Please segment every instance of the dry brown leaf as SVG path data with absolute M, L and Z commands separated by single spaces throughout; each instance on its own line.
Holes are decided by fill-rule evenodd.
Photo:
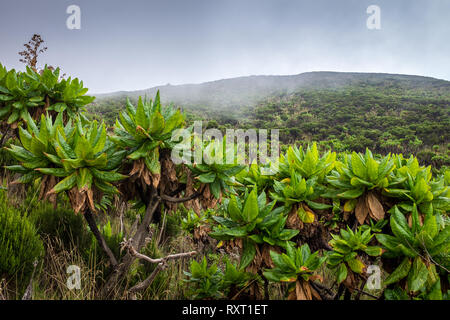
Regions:
M 176 175 L 176 171 L 174 163 L 169 159 L 165 158 L 162 162 L 162 171 L 163 171 L 170 182 L 175 182 L 177 179 Z
M 366 197 L 362 196 L 358 199 L 355 209 L 355 215 L 360 225 L 364 224 L 366 218 L 369 212 L 367 207 L 365 198 Z
M 350 292 L 353 292 L 353 288 L 355 288 L 356 287 L 358 283 L 356 278 L 351 270 L 348 270 L 348 273 L 346 278 L 343 282 L 344 286 L 348 288 Z
M 412 227 L 412 214 L 408 214 L 407 219 L 407 220 L 409 227 Z M 419 222 L 422 227 L 423 224 L 423 215 L 421 214 L 419 214 Z
M 87 189 L 86 194 L 87 192 L 87 197 L 89 202 L 89 206 L 92 212 L 96 212 L 95 206 L 94 204 L 93 193 L 92 189 Z
M 152 177 L 152 183 L 154 188 L 158 188 L 158 186 L 160 182 L 161 175 L 159 174 L 153 174 Z
M 82 212 L 82 209 L 85 205 L 86 197 L 86 193 L 78 193 L 76 201 L 76 205 L 75 212 L 76 213 Z
M 286 223 L 286 227 L 290 229 L 300 230 L 303 229 L 303 223 L 300 219 L 297 213 L 298 208 L 297 205 L 293 205 L 291 210 L 288 215 L 288 217 Z
M 385 215 L 385 212 L 382 205 L 375 195 L 373 193 L 369 193 L 366 198 L 368 209 L 369 207 L 369 213 L 371 217 L 377 221 L 383 219 Z
M 142 161 L 138 160 L 139 161 L 134 161 L 133 163 L 133 167 L 129 174 L 130 177 L 134 175 L 142 170 L 142 167 L 144 164 Z
M 311 291 L 312 295 L 315 300 L 322 300 L 321 296 L 319 294 L 313 287 L 311 287 Z
M 343 219 L 344 221 L 348 221 L 348 220 L 350 216 L 349 212 L 344 212 L 343 215 Z
M 236 246 L 240 248 L 241 249 L 243 248 L 243 244 L 242 239 L 236 239 L 235 242 Z
M 308 300 L 307 297 L 306 292 L 305 294 L 304 289 L 301 282 L 298 280 L 297 279 L 296 286 L 296 299 L 299 300 Z
M 288 294 L 287 300 L 297 300 L 296 289 L 294 288 L 293 290 L 289 292 L 289 296 Z
M 47 192 L 47 183 L 46 183 L 49 176 L 44 176 L 41 181 L 40 188 L 40 192 L 38 198 L 40 200 L 42 200 L 44 196 Z
M 310 281 L 320 280 L 318 281 L 323 282 L 323 277 L 321 275 L 317 274 L 316 275 L 312 275 L 310 278 L 309 277 Z
M 49 180 L 48 180 L 46 189 L 49 190 L 53 189 L 54 187 L 57 183 L 56 177 L 52 176 L 50 176 Z M 57 196 L 54 192 L 54 194 L 51 194 L 48 198 L 49 202 L 53 204 L 54 208 L 56 208 L 57 204 Z
M 70 191 L 69 189 L 68 195 L 71 205 L 74 210 L 75 213 L 83 212 L 82 208 L 83 209 L 86 203 L 86 193 L 84 192 L 80 192 L 77 187 L 73 187 Z
M 151 182 L 151 177 L 149 172 L 146 170 L 141 176 L 143 180 L 145 185 L 150 185 L 152 181 Z
M 301 280 L 301 283 L 303 287 L 303 291 L 305 292 L 307 300 L 312 300 L 312 295 L 311 288 L 309 282 L 308 282 Z
M 266 268 L 274 268 L 275 266 L 272 260 L 270 255 L 270 251 L 274 251 L 278 253 L 280 253 L 280 251 L 277 247 L 273 247 L 269 245 L 265 244 L 264 244 L 262 248 L 262 254 L 263 264 L 264 264 Z

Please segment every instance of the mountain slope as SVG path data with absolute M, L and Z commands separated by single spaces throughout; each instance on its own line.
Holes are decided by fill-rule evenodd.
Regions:
M 449 134 L 450 120 L 450 82 L 427 77 L 402 75 L 382 74 L 320 72 L 315 72 L 291 76 L 254 76 L 215 81 L 196 85 L 164 86 L 141 91 L 125 92 L 101 96 L 89 109 L 100 118 L 112 122 L 125 104 L 127 96 L 135 102 L 139 95 L 146 95 L 152 98 L 160 89 L 162 101 L 166 103 L 172 102 L 183 109 L 188 116 L 188 122 L 198 118 L 206 121 L 208 127 L 229 128 L 250 128 L 279 129 L 281 142 L 305 144 L 310 141 L 319 141 L 321 146 L 339 151 L 349 150 L 362 151 L 367 147 L 376 152 L 384 154 L 391 152 L 407 154 L 414 153 L 424 162 L 437 166 L 450 165 L 450 138 Z
M 140 96 L 154 97 L 157 91 L 160 90 L 162 102 L 173 103 L 183 106 L 207 106 L 209 110 L 235 109 L 253 105 L 261 100 L 278 93 L 291 93 L 301 89 L 339 88 L 356 85 L 363 86 L 384 86 L 388 83 L 398 88 L 413 90 L 418 89 L 446 93 L 450 92 L 450 82 L 427 77 L 389 74 L 363 73 L 317 72 L 310 72 L 296 75 L 280 76 L 251 76 L 220 80 L 198 84 L 174 85 L 159 86 L 144 90 L 103 94 L 97 96 L 97 101 L 123 99 L 128 98 L 135 100 Z

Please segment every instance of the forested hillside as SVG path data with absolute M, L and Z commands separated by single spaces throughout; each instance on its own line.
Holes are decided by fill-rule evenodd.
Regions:
M 448 129 L 450 122 L 450 82 L 426 77 L 385 74 L 314 72 L 291 76 L 255 76 L 216 81 L 196 85 L 166 86 L 133 92 L 122 92 L 109 95 L 102 95 L 89 107 L 91 112 L 111 123 L 118 113 L 123 107 L 127 98 L 136 103 L 137 94 L 151 96 L 160 88 L 164 102 L 178 105 L 186 112 L 188 120 L 199 119 L 207 121 L 210 127 L 238 127 L 275 128 L 280 129 L 280 139 L 285 143 L 306 143 L 310 141 L 320 141 L 322 147 L 330 147 L 337 151 L 352 150 L 364 151 L 366 147 L 383 154 L 390 152 L 415 153 L 422 162 L 438 166 L 449 165 L 449 138 Z
M 283 94 L 266 100 L 253 109 L 249 114 L 248 126 L 253 126 L 261 128 L 280 128 L 280 136 L 284 143 L 290 143 L 315 140 L 336 150 L 341 151 L 349 149 L 363 151 L 367 147 L 380 153 L 385 154 L 390 152 L 401 153 L 417 153 L 418 157 L 427 162 L 433 162 L 437 164 L 449 164 L 448 151 L 449 135 L 448 130 L 450 123 L 449 111 L 450 101 L 448 94 L 437 94 L 433 95 L 391 87 L 361 87 L 351 86 L 343 89 L 304 90 L 293 94 Z

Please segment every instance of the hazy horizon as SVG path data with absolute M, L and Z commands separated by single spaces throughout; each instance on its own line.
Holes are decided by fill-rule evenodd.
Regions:
M 450 1 L 400 0 L 393 1 L 377 0 L 304 1 L 300 0 L 223 0 L 217 1 L 197 0 L 185 1 L 177 0 L 93 1 L 81 0 L 77 1 L 43 0 L 36 2 L 18 0 L 0 3 L 0 61 L 9 68 L 24 69 L 24 65 L 20 63 L 18 53 L 34 33 L 41 34 L 49 50 L 40 57 L 39 63 L 60 66 L 65 74 L 82 79 L 92 94 L 140 90 L 163 85 L 197 84 L 211 81 L 256 75 L 295 75 L 307 72 L 329 71 L 334 72 L 383 73 L 425 76 L 450 81 L 450 69 L 448 65 L 450 29 Z M 81 10 L 81 30 L 69 30 L 66 26 L 67 6 L 77 4 Z M 369 14 L 365 11 L 369 5 L 378 5 L 381 10 L 381 30 L 369 30 L 365 24 Z
M 438 80 L 450 82 L 450 80 L 433 77 L 428 76 L 424 75 L 410 74 L 392 73 L 386 72 L 373 72 L 343 71 L 317 70 L 315 71 L 311 71 L 303 72 L 295 74 L 255 74 L 238 76 L 234 77 L 217 79 L 199 82 L 194 82 L 182 83 L 176 84 L 170 83 L 171 86 L 197 85 L 219 81 L 223 81 L 241 78 L 256 77 L 277 77 L 292 76 L 296 76 L 309 73 L 344 73 L 367 74 L 386 74 L 404 76 L 432 78 Z M 152 86 L 143 88 L 139 88 L 130 90 L 121 90 L 106 92 L 97 92 L 94 94 L 101 95 L 107 95 L 112 93 L 123 92 L 143 91 L 149 89 L 166 86 L 168 84 L 159 84 Z

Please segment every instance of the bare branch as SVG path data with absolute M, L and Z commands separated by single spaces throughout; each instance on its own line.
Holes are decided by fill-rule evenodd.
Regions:
M 161 198 L 157 195 L 155 190 L 152 190 L 149 198 L 151 199 L 147 204 L 146 212 L 142 221 L 137 227 L 136 231 L 132 237 L 132 242 L 136 245 L 136 249 L 140 250 L 145 243 L 145 239 L 148 232 L 148 227 L 153 217 L 154 212 L 156 211 L 161 202 Z M 100 294 L 101 298 L 106 298 L 111 296 L 115 287 L 120 280 L 128 271 L 136 257 L 129 252 L 122 258 L 122 259 L 120 264 L 114 270 L 103 287 Z
M 180 203 L 192 200 L 200 196 L 200 193 L 197 193 L 197 192 L 185 198 L 179 198 L 173 197 L 166 195 L 162 194 L 161 197 L 162 200 L 174 203 Z
M 350 288 L 353 290 L 358 291 L 356 292 L 361 293 L 365 295 L 366 295 L 375 299 L 379 299 L 380 298 L 376 296 L 369 293 L 358 288 Z
M 0 284 L 0 301 L 2 301 L 7 300 L 4 294 L 3 293 L 4 290 L 6 293 L 6 281 L 5 279 L 1 279 Z
M 429 253 L 424 242 L 422 240 L 422 245 L 424 249 L 426 254 L 431 261 L 433 263 L 438 266 L 444 270 L 448 273 L 450 273 L 450 271 L 442 265 L 436 262 L 433 258 Z M 424 258 L 423 256 L 420 257 Z
M 156 277 L 156 276 L 160 271 L 164 269 L 164 263 L 160 262 L 152 273 L 143 281 L 139 283 L 132 287 L 129 291 L 132 300 L 136 300 L 136 293 L 140 291 L 144 291 L 145 289 L 149 287 Z
M 153 259 L 136 251 L 132 245 L 132 243 L 131 239 L 122 243 L 122 248 L 123 248 L 127 249 L 129 253 L 137 258 L 147 261 L 151 263 L 165 263 L 170 260 L 178 259 L 180 258 L 193 256 L 197 254 L 197 252 L 193 251 L 185 253 L 180 253 L 169 255 L 165 257 L 156 259 Z
M 136 300 L 136 292 L 143 291 L 149 287 L 154 280 L 157 274 L 166 267 L 169 260 L 173 260 L 196 255 L 198 253 L 195 251 L 190 251 L 192 252 L 174 254 L 166 256 L 162 258 L 154 259 L 147 256 L 136 251 L 132 244 L 132 239 L 122 241 L 122 249 L 126 249 L 130 255 L 136 258 L 144 260 L 153 264 L 158 264 L 154 271 L 143 281 L 139 283 L 134 286 L 129 290 L 129 294 L 131 295 L 131 299 Z
M 90 228 L 97 240 L 100 246 L 109 258 L 110 261 L 113 267 L 117 266 L 118 263 L 117 260 L 109 247 L 106 242 L 98 228 L 94 218 L 90 210 L 88 209 L 83 215 L 88 224 Z

